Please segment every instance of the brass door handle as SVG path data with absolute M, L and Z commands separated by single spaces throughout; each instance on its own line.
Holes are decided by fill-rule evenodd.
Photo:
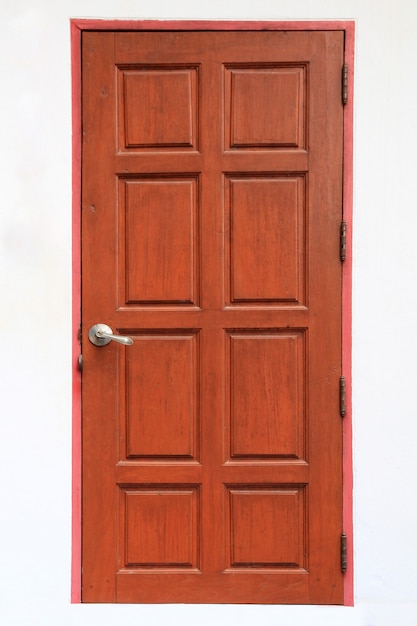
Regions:
M 90 342 L 99 347 L 105 346 L 112 341 L 125 345 L 132 345 L 133 341 L 130 337 L 119 335 L 114 335 L 112 329 L 108 325 L 104 324 L 96 324 L 90 328 L 88 335 Z

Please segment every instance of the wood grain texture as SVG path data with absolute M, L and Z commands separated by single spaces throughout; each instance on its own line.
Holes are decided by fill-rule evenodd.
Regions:
M 306 390 L 305 338 L 303 333 L 294 334 L 271 332 L 256 333 L 252 332 L 245 334 L 230 334 L 230 388 L 231 458 L 296 458 L 303 459 L 305 450 L 306 422 L 305 402 Z
M 134 337 L 134 344 L 131 350 L 125 352 L 127 369 L 121 382 L 126 388 L 127 405 L 126 410 L 126 458 L 142 457 L 147 458 L 173 458 L 180 457 L 195 458 L 198 444 L 199 420 L 199 403 L 198 399 L 199 379 L 199 368 L 198 339 L 197 335 L 178 334 L 160 335 L 141 335 Z
M 121 283 L 125 285 L 124 304 L 166 304 L 173 303 L 198 304 L 199 256 L 199 239 L 198 178 L 173 176 L 159 177 L 139 177 L 120 180 L 120 202 L 119 206 L 120 230 L 118 252 Z
M 198 82 L 197 67 L 186 68 L 182 67 L 153 65 L 146 67 L 141 66 L 137 67 L 120 68 L 120 75 L 118 83 L 119 143 L 121 150 L 135 149 L 192 148 L 197 148 L 198 111 L 197 104 Z
M 132 349 L 113 344 L 98 349 L 84 339 L 83 418 L 83 600 L 87 602 L 182 602 L 343 603 L 343 588 L 339 552 L 342 517 L 342 426 L 338 414 L 338 381 L 341 371 L 341 269 L 338 257 L 338 237 L 342 206 L 342 106 L 340 100 L 340 69 L 343 57 L 343 32 L 166 32 L 92 32 L 83 34 L 83 337 L 94 323 L 102 322 L 135 339 Z
M 306 193 L 305 176 L 293 176 L 289 174 L 285 177 L 273 176 L 248 176 L 239 178 L 235 176 L 225 181 L 226 259 L 226 285 L 228 290 L 230 280 L 230 303 L 274 303 L 305 304 L 306 270 L 305 227 L 307 216 L 305 203 Z
M 306 105 L 305 98 L 306 68 L 283 64 L 278 66 L 257 64 L 242 66 L 228 66 L 225 72 L 226 85 L 225 114 L 226 147 L 231 148 L 292 148 L 305 148 L 305 127 Z

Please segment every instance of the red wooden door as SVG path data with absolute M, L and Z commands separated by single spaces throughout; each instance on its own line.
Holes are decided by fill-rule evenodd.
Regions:
M 83 600 L 87 602 L 343 603 L 340 545 L 342 526 L 342 445 L 338 398 L 341 369 L 341 273 L 338 236 L 342 211 L 342 107 L 340 90 L 343 55 L 343 32 L 89 32 L 83 34 L 83 178 L 82 182 L 83 308 Z M 115 333 L 131 336 L 134 344 L 127 347 L 114 343 L 98 348 L 88 340 L 88 330 L 96 323 L 107 323 Z

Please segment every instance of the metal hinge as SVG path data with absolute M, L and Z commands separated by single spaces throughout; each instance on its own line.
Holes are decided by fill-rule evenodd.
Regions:
M 341 375 L 340 380 L 339 394 L 340 406 L 340 415 L 341 417 L 345 417 L 346 413 L 346 384 L 345 377 Z
M 343 105 L 346 105 L 348 101 L 348 64 L 344 63 L 342 67 L 342 101 Z
M 346 533 L 342 532 L 341 537 L 341 570 L 343 574 L 347 571 L 347 538 Z
M 340 259 L 341 261 L 345 261 L 346 257 L 347 235 L 347 222 L 342 220 L 340 228 Z

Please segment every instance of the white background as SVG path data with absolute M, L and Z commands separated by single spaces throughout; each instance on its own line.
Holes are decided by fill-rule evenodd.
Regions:
M 413 0 L 211 0 L 207 3 L 191 1 L 53 0 L 16 0 L 2 3 L 0 129 L 1 186 L 0 221 L 0 497 L 0 622 L 6 626 L 114 626 L 125 622 L 150 626 L 180 625 L 349 626 L 417 626 L 417 499 L 415 488 L 417 475 L 416 336 L 417 122 L 416 37 L 417 6 Z M 209 19 L 354 19 L 357 23 L 355 106 L 353 344 L 355 607 L 70 605 L 71 514 L 71 130 L 70 17 Z

